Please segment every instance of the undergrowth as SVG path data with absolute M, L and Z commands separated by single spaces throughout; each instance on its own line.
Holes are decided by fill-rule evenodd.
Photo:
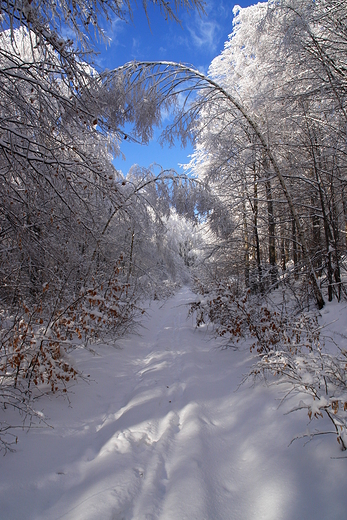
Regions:
M 106 342 L 109 337 L 113 341 L 133 329 L 137 317 L 145 312 L 137 304 L 134 288 L 130 286 L 122 272 L 122 257 L 114 267 L 112 275 L 106 283 L 102 284 L 93 278 L 87 287 L 82 287 L 73 301 L 62 307 L 59 298 L 52 306 L 52 296 L 49 291 L 49 284 L 45 284 L 37 304 L 33 305 L 22 302 L 15 316 L 3 311 L 1 317 L 0 342 L 0 405 L 4 411 L 9 408 L 17 410 L 21 414 L 22 425 L 29 425 L 34 419 L 43 420 L 42 416 L 35 411 L 32 406 L 33 397 L 49 392 L 66 394 L 69 384 L 78 377 L 82 375 L 74 365 L 70 352 L 76 348 L 86 347 L 89 343 Z M 11 430 L 15 427 L 4 422 L 0 426 L 0 449 L 10 449 L 17 439 Z
M 342 450 L 347 449 L 347 352 L 337 346 L 332 354 L 325 347 L 324 335 L 320 326 L 317 313 L 300 311 L 287 305 L 278 305 L 259 295 L 254 295 L 248 290 L 240 297 L 232 283 L 219 283 L 207 288 L 196 283 L 196 289 L 202 296 L 197 298 L 190 306 L 189 314 L 195 316 L 197 328 L 203 325 L 212 325 L 214 334 L 218 337 L 224 338 L 227 346 L 234 346 L 244 342 L 256 358 L 247 378 L 267 380 L 273 377 L 276 384 L 286 384 L 285 400 L 291 399 L 293 404 L 291 411 L 306 409 L 310 422 L 326 415 L 332 423 L 337 440 Z M 305 433 L 309 437 L 327 432 L 317 432 L 313 434 Z

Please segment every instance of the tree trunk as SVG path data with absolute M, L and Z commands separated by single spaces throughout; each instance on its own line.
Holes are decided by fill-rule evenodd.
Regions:
M 270 273 L 271 285 L 273 286 L 277 284 L 277 273 L 276 258 L 275 225 L 274 211 L 272 193 L 271 183 L 269 179 L 268 180 L 269 175 L 267 169 L 267 161 L 265 161 L 265 175 L 268 179 L 265 181 L 266 195 L 267 201 L 268 223 L 268 249 L 269 257 L 268 257 L 270 268 Z
M 249 240 L 247 223 L 246 208 L 246 193 L 245 182 L 243 188 L 242 202 L 243 208 L 243 231 L 244 253 L 244 270 L 245 284 L 248 289 L 250 282 L 249 275 L 250 275 L 249 252 Z
M 285 241 L 285 237 L 284 222 L 282 222 L 281 225 L 281 268 L 283 272 L 286 270 L 286 260 Z
M 294 219 L 292 219 L 292 257 L 294 265 L 295 271 L 298 263 L 297 238 L 296 233 L 296 224 Z
M 258 229 L 258 192 L 257 175 L 258 174 L 254 173 L 254 207 L 253 211 L 254 219 L 254 227 L 255 247 L 257 267 L 258 273 L 258 285 L 261 292 L 263 291 L 262 280 L 261 254 L 260 253 L 260 245 Z
M 131 241 L 130 253 L 129 258 L 129 268 L 127 278 L 127 284 L 132 273 L 133 261 L 133 256 L 134 240 L 135 234 L 134 230 L 132 230 Z

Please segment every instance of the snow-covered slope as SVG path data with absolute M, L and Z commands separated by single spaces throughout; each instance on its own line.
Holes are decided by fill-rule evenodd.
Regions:
M 288 446 L 293 437 L 306 429 L 307 417 L 305 411 L 284 416 L 285 407 L 278 408 L 279 387 L 239 385 L 251 362 L 249 351 L 240 347 L 239 351 L 223 350 L 202 330 L 195 330 L 184 304 L 193 299 L 192 293 L 185 287 L 163 306 L 153 304 L 141 335 L 122 340 L 120 350 L 101 346 L 96 357 L 85 351 L 78 352 L 78 366 L 90 377 L 74 386 L 70 395 L 70 403 L 55 397 L 40 399 L 37 404 L 54 428 L 42 428 L 20 433 L 17 451 L 0 458 L 0 520 L 112 520 L 132 519 L 191 520 L 269 520 L 341 519 L 347 516 L 347 459 L 336 458 L 342 455 L 333 436 L 317 437 L 305 446 L 301 439 Z

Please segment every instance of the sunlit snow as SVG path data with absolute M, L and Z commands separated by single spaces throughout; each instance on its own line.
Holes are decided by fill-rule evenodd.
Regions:
M 90 377 L 72 387 L 69 396 L 70 404 L 59 397 L 42 398 L 37 405 L 52 426 L 19 432 L 17 450 L 1 458 L 0 501 L 0 518 L 4 520 L 94 520 L 98 519 L 223 520 L 328 520 L 346 518 L 347 462 L 332 435 L 317 437 L 305 445 L 305 440 L 299 439 L 289 445 L 294 436 L 307 429 L 307 410 L 285 415 L 286 405 L 278 407 L 281 394 L 278 386 L 240 384 L 252 361 L 248 348 L 224 350 L 202 330 L 196 330 L 191 319 L 187 319 L 186 303 L 196 298 L 186 287 L 176 295 L 165 303 L 152 304 L 140 335 L 121 340 L 121 349 L 100 347 L 94 356 L 86 350 L 77 353 L 79 367 Z

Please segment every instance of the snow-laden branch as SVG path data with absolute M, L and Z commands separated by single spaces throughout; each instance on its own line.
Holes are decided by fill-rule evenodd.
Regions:
M 201 72 L 187 65 L 164 61 L 162 62 L 130 62 L 111 73 L 111 77 L 124 74 L 128 92 L 131 96 L 135 88 L 142 87 L 144 92 L 155 93 L 158 104 L 163 104 L 174 97 L 177 102 L 177 95 L 194 91 L 199 92 L 206 90 L 205 97 L 213 96 L 218 92 L 230 105 L 231 109 L 235 109 L 240 113 L 259 141 L 278 179 L 296 224 L 305 262 L 309 268 L 311 281 L 317 304 L 320 309 L 324 306 L 324 300 L 312 264 L 305 233 L 284 176 L 278 163 L 270 147 L 257 124 L 255 119 L 241 103 L 221 85 Z M 199 98 L 195 103 L 195 110 L 199 112 Z

